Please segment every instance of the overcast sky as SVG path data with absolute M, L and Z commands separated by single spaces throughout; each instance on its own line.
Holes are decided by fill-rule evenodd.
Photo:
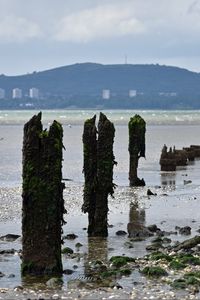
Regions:
M 22 74 L 80 62 L 94 62 L 108 64 L 123 64 L 127 55 L 127 62 L 132 64 L 143 63 L 156 63 L 177 66 L 200 72 L 200 0 L 0 0 L 0 72 L 7 75 Z

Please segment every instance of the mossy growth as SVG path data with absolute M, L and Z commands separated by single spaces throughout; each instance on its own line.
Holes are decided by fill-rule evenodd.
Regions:
M 103 278 L 114 277 L 118 276 L 116 275 L 119 274 L 119 272 L 115 270 L 107 270 L 109 271 L 102 272 L 100 276 Z
M 22 262 L 21 267 L 21 274 L 23 275 L 27 274 L 31 274 L 34 267 L 34 266 L 33 262 Z
M 110 262 L 111 261 L 113 266 L 117 268 L 119 268 L 125 265 L 129 262 L 135 262 L 135 259 L 131 257 L 125 256 L 113 256 L 110 258 Z
M 189 272 L 185 274 L 184 273 L 184 278 L 195 277 L 199 279 L 200 279 L 200 271 L 195 271 L 193 272 Z
M 180 269 L 184 269 L 188 264 L 193 265 L 200 265 L 200 261 L 199 257 L 196 257 L 191 254 L 180 254 L 176 256 L 171 257 L 173 258 L 169 266 L 174 269 L 178 270 Z
M 71 248 L 67 247 L 66 247 L 62 249 L 62 254 L 73 254 L 74 252 Z
M 115 270 L 109 270 L 101 273 L 101 277 L 103 278 L 116 277 L 114 278 L 124 276 L 128 276 L 133 272 L 130 269 L 126 268 L 127 269 Z
M 185 289 L 187 287 L 186 282 L 183 278 L 179 278 L 181 279 L 175 279 L 171 284 L 172 287 L 176 289 Z
M 191 254 L 180 254 L 179 253 L 178 258 L 182 263 L 187 264 L 196 265 L 200 265 L 200 258 L 195 256 Z
M 172 287 L 176 289 L 184 289 L 191 285 L 194 286 L 198 286 L 199 288 L 200 284 L 200 280 L 199 278 L 195 276 L 190 273 L 190 275 L 188 274 L 186 274 L 182 277 L 184 278 L 175 279 L 171 284 Z
M 132 271 L 131 270 L 126 268 L 127 269 L 124 269 L 120 270 L 120 274 L 123 276 L 127 276 L 131 275 Z
M 169 262 L 172 260 L 172 257 L 162 252 L 158 252 L 160 251 L 156 252 L 153 252 L 149 257 L 150 260 L 156 260 L 154 261 L 161 260 L 165 260 Z
M 170 263 L 169 267 L 176 270 L 184 269 L 187 265 L 183 263 L 179 260 L 177 259 L 173 259 Z
M 167 276 L 168 274 L 164 269 L 159 266 L 146 266 L 145 268 L 140 271 L 143 274 L 149 277 L 156 277 Z

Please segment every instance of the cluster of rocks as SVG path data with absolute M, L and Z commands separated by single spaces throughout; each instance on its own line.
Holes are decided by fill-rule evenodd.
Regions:
M 166 145 L 164 145 L 162 149 L 162 150 L 160 158 L 161 171 L 176 171 L 176 167 L 179 166 L 185 166 L 187 165 L 189 161 L 194 161 L 195 159 L 200 157 L 200 145 L 192 145 L 189 147 L 183 147 L 182 149 L 178 149 L 170 147 L 168 151 L 168 149 Z

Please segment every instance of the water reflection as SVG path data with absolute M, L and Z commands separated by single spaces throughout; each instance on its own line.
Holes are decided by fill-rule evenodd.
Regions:
M 172 190 L 176 190 L 176 174 L 174 173 L 161 173 L 161 185 L 164 191 L 165 190 L 168 188 L 170 188 Z
M 129 222 L 127 225 L 127 229 L 128 231 L 129 237 L 141 237 L 144 235 L 145 227 L 145 216 L 146 218 L 145 210 L 144 208 L 140 208 L 139 205 L 137 196 L 135 193 L 135 198 L 133 202 L 130 203 Z
M 104 264 L 107 264 L 108 260 L 108 243 L 107 238 L 97 237 L 88 237 L 88 254 L 85 258 L 84 265 L 85 273 L 85 277 L 87 278 L 91 278 L 97 270 L 99 271 L 103 271 Z

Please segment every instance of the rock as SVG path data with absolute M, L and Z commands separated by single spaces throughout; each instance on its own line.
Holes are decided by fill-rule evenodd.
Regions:
M 123 231 L 124 230 L 120 230 L 116 232 L 116 235 L 121 236 L 127 235 L 127 232 Z
M 158 225 L 154 224 L 152 225 L 147 226 L 147 229 L 151 232 L 155 233 L 156 232 L 161 230 L 156 226 Z
M 75 247 L 78 248 L 82 247 L 83 245 L 82 244 L 78 242 L 78 243 L 75 244 Z
M 129 249 L 134 248 L 133 244 L 130 242 L 128 241 L 124 243 L 124 246 L 128 248 Z
M 14 291 L 22 291 L 23 289 L 23 287 L 21 286 L 16 286 L 15 288 L 14 286 Z
M 184 180 L 184 185 L 186 185 L 192 183 L 192 181 L 190 180 Z
M 163 242 L 164 244 L 168 244 L 172 242 L 173 241 L 169 238 L 165 238 L 167 237 L 163 238 Z
M 54 278 L 49 279 L 46 283 L 47 286 L 53 288 L 60 286 L 64 283 L 63 282 L 61 278 L 56 278 L 52 277 Z
M 1 240 L 9 242 L 13 242 L 14 241 L 20 237 L 20 235 L 12 234 L 6 234 L 8 235 L 1 236 L 0 239 Z
M 149 196 L 154 195 L 154 196 L 158 194 L 154 193 L 149 189 L 147 191 L 147 195 Z
M 78 236 L 77 235 L 72 233 L 73 234 L 67 234 L 67 235 L 62 238 L 64 239 L 73 240 L 77 238 Z
M 116 282 L 117 283 L 111 283 L 110 286 L 111 288 L 116 289 L 123 289 L 123 288 L 120 284 Z
M 11 254 L 15 254 L 17 251 L 14 249 L 6 249 L 4 250 L 0 250 L 0 255 Z
M 149 251 L 156 251 L 161 248 L 163 248 L 162 244 L 160 243 L 154 243 L 150 245 L 148 245 L 146 246 L 146 250 Z
M 179 233 L 183 235 L 190 235 L 191 233 L 191 227 L 187 226 L 186 226 L 184 227 L 183 227 L 179 229 Z
M 73 269 L 78 269 L 78 266 L 77 265 L 73 265 Z
M 15 274 L 12 274 L 12 273 L 8 275 L 8 278 L 14 278 L 15 276 Z
M 182 249 L 187 250 L 192 248 L 198 245 L 199 243 L 200 245 L 200 236 L 196 236 L 192 238 L 184 241 L 184 242 L 177 244 L 179 245 L 174 246 L 173 250 L 176 251 L 178 251 Z
M 73 254 L 74 252 L 71 248 L 67 247 L 66 247 L 62 249 L 62 254 Z
M 64 271 L 63 269 L 63 274 L 70 275 L 74 273 L 74 271 L 70 269 L 65 269 Z
M 128 223 L 127 227 L 128 233 L 130 238 L 144 238 L 148 237 L 153 236 L 153 233 L 146 227 L 141 223 L 136 221 L 137 222 L 132 222 Z

